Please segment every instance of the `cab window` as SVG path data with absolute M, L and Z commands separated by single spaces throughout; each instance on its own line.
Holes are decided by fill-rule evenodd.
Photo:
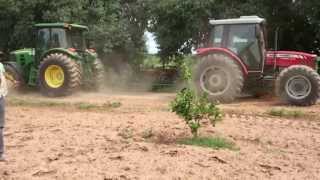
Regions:
M 37 47 L 43 49 L 48 49 L 50 45 L 49 46 L 50 38 L 50 30 L 47 28 L 42 29 L 38 30 L 37 37 Z

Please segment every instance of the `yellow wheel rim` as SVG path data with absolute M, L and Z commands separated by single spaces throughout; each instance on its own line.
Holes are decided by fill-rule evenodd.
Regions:
M 64 82 L 64 74 L 63 70 L 60 66 L 54 65 L 49 65 L 45 71 L 45 80 L 48 86 L 52 88 L 58 88 L 62 86 Z

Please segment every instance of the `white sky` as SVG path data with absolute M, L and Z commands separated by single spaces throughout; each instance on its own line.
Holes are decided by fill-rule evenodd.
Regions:
M 146 31 L 144 35 L 145 35 L 146 41 L 147 50 L 149 54 L 157 54 L 159 50 L 157 47 L 158 45 L 155 40 L 155 38 L 153 34 L 149 32 Z

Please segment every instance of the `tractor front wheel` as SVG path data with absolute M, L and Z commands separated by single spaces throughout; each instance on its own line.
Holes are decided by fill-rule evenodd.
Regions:
M 210 100 L 214 102 L 216 101 L 224 103 L 228 103 L 233 101 L 241 93 L 243 86 L 244 79 L 243 77 L 243 73 L 241 69 L 231 57 L 221 54 L 211 54 L 202 58 L 198 67 L 195 73 L 195 78 L 194 78 L 197 89 L 200 94 L 207 94 Z
M 40 64 L 39 71 L 39 84 L 41 92 L 45 95 L 52 97 L 63 96 L 71 94 L 80 84 L 81 78 L 81 72 L 80 67 L 77 62 L 73 60 L 69 57 L 63 54 L 57 53 L 46 56 Z
M 315 70 L 309 67 L 302 65 L 294 65 L 282 71 L 278 77 L 276 83 L 276 92 L 279 97 L 284 101 L 293 105 L 302 106 L 307 106 L 314 105 L 317 101 L 320 96 L 320 77 Z

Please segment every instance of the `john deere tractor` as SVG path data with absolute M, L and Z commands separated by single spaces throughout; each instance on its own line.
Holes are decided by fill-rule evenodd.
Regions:
M 38 86 L 43 94 L 49 96 L 63 96 L 68 95 L 75 91 L 79 86 L 85 86 L 90 88 L 97 89 L 100 83 L 103 72 L 103 67 L 94 50 L 86 48 L 85 33 L 89 29 L 85 26 L 75 24 L 57 23 L 45 23 L 43 24 L 36 24 L 34 30 L 34 47 L 29 49 L 21 49 L 10 53 L 10 60 L 4 62 L 7 74 L 7 78 L 11 81 L 18 82 L 20 87 L 23 86 Z
M 316 55 L 302 52 L 290 51 L 277 51 L 277 47 L 272 51 L 267 51 L 266 44 L 266 23 L 265 19 L 254 16 L 245 16 L 237 19 L 232 19 L 210 20 L 211 29 L 210 36 L 206 44 L 206 46 L 197 50 L 199 59 L 195 74 L 194 81 L 199 93 L 206 93 L 212 101 L 231 102 L 243 91 L 255 93 L 259 90 L 265 90 L 271 86 L 275 87 L 277 93 L 281 99 L 290 104 L 301 106 L 306 106 L 315 104 L 320 96 L 320 77 L 317 71 L 319 68 L 317 62 Z

